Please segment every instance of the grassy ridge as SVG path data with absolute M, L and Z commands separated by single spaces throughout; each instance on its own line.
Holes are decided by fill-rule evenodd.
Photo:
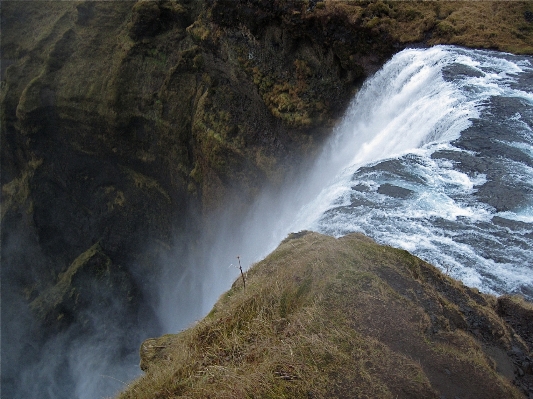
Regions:
M 141 366 L 146 374 L 127 388 L 118 398 L 323 398 L 340 397 L 363 398 L 425 398 L 452 397 L 521 398 L 522 394 L 501 371 L 511 364 L 507 352 L 512 346 L 527 354 L 530 348 L 495 312 L 496 298 L 483 295 L 442 274 L 435 268 L 404 251 L 381 246 L 361 235 L 352 235 L 337 239 L 313 233 L 300 233 L 285 240 L 278 249 L 248 272 L 245 290 L 240 278 L 220 299 L 208 316 L 186 331 L 145 341 L 141 348 Z

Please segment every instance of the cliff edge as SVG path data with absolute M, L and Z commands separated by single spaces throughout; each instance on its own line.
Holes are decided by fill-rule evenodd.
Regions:
M 267 258 L 252 267 L 243 280 L 237 279 L 230 290 L 223 295 L 206 318 L 181 333 L 147 340 L 141 346 L 141 367 L 146 374 L 132 384 L 118 398 L 250 398 L 492 398 L 496 399 L 530 397 L 533 388 L 532 337 L 533 305 L 511 297 L 497 298 L 467 287 L 405 251 L 379 245 L 364 236 L 356 234 L 337 239 L 315 233 L 302 232 L 290 236 Z

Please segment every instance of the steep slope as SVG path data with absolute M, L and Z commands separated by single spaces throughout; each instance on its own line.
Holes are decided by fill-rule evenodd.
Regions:
M 245 398 L 249 397 L 276 398 L 519 398 L 528 393 L 528 386 L 533 380 L 531 341 L 533 330 L 524 323 L 532 317 L 533 305 L 508 298 L 497 298 L 479 293 L 444 275 L 435 268 L 404 251 L 381 246 L 361 235 L 351 235 L 337 239 L 313 233 L 302 232 L 290 236 L 267 258 L 252 267 L 243 280 L 239 278 L 228 292 L 223 295 L 207 317 L 183 332 L 145 341 L 141 347 L 141 368 L 147 373 L 127 388 L 118 398 L 169 398 L 180 397 Z M 507 313 L 516 315 L 514 323 L 501 318 L 496 311 L 511 301 L 517 308 Z M 514 330 L 513 325 L 524 326 Z
M 18 365 L 40 357 L 41 346 L 56 333 L 68 331 L 75 335 L 100 332 L 93 324 L 95 314 L 103 325 L 125 331 L 140 317 L 149 332 L 158 329 L 150 300 L 161 269 L 160 257 L 169 256 L 177 235 L 191 243 L 211 227 L 211 214 L 223 210 L 231 200 L 236 209 L 244 209 L 264 186 L 279 186 L 285 177 L 310 160 L 366 77 L 378 69 L 393 53 L 409 44 L 453 43 L 527 53 L 533 50 L 533 8 L 529 2 L 498 3 L 360 2 L 183 0 L 179 1 L 2 1 L 1 79 L 2 289 L 2 339 L 3 387 L 19 385 Z M 188 265 L 177 264 L 176 280 Z

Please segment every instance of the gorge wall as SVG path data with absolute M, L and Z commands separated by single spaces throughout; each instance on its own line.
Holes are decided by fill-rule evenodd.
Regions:
M 210 215 L 223 209 L 229 201 L 244 208 L 265 186 L 278 187 L 284 179 L 312 157 L 365 78 L 377 70 L 392 54 L 406 46 L 447 43 L 533 54 L 533 6 L 529 3 L 384 2 L 184 0 L 180 1 L 44 2 L 2 1 L 1 139 L 2 173 L 2 373 L 7 383 L 17 384 L 13 365 L 34 356 L 49 337 L 76 326 L 78 333 L 93 329 L 92 315 L 101 313 L 103 325 L 136 325 L 136 316 L 145 320 L 155 317 L 146 304 L 159 270 L 159 258 L 169 253 L 178 236 L 194 242 L 194 238 L 210 227 Z M 9 339 L 23 331 L 18 344 Z M 148 329 L 158 330 L 156 319 Z M 28 349 L 30 338 L 37 343 Z

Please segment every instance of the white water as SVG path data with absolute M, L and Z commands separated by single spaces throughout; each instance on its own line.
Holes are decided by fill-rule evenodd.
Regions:
M 350 192 L 350 179 L 354 172 L 363 165 L 390 158 L 398 157 L 432 143 L 447 142 L 458 137 L 461 131 L 470 126 L 470 118 L 478 117 L 477 106 L 483 97 L 468 99 L 451 84 L 444 81 L 441 75 L 442 68 L 454 61 L 456 55 L 440 47 L 427 50 L 407 50 L 398 54 L 366 84 L 351 105 L 342 123 L 336 130 L 331 141 L 318 161 L 312 174 L 312 184 L 322 188 L 320 194 L 299 212 L 295 221 L 291 228 L 295 230 L 311 227 L 324 212 L 333 206 L 347 201 L 346 195 Z
M 236 226 L 234 220 L 238 210 L 223 217 L 213 229 L 217 233 L 199 244 L 194 259 L 183 260 L 189 265 L 187 275 L 178 283 L 167 274 L 159 309 L 166 331 L 177 331 L 208 312 L 218 297 L 238 275 L 236 258 L 239 254 L 246 267 L 267 255 L 291 232 L 309 229 L 337 236 L 353 232 L 363 232 L 382 243 L 406 249 L 444 269 L 452 270 L 454 276 L 487 292 L 513 292 L 521 286 L 533 288 L 532 240 L 491 224 L 491 217 L 498 215 L 510 220 L 532 221 L 531 207 L 499 213 L 473 197 L 478 188 L 488 181 L 484 171 L 469 173 L 456 169 L 454 160 L 441 158 L 433 159 L 431 154 L 444 151 L 477 156 L 474 152 L 454 147 L 451 143 L 480 116 L 490 99 L 499 96 L 518 98 L 531 106 L 532 87 L 511 87 L 519 74 L 532 69 L 529 61 L 523 58 L 511 60 L 491 52 L 466 50 L 448 46 L 439 46 L 428 49 L 407 49 L 395 55 L 359 92 L 313 168 L 297 183 L 293 182 L 280 193 L 266 194 L 257 202 L 242 226 Z M 391 198 L 376 191 L 384 182 L 413 191 L 407 199 Z M 524 125 L 524 140 L 511 143 L 531 155 L 531 128 L 515 113 L 513 123 Z M 527 185 L 533 180 L 530 167 L 522 164 L 519 179 Z M 503 247 L 496 260 L 484 252 L 485 245 Z M 176 307 L 178 303 L 191 304 L 191 297 L 197 302 L 184 310 Z M 391 170 L 382 169 L 388 162 L 395 162 Z M 504 249 L 516 245 L 524 247 L 518 251 Z M 464 68 L 450 73 L 450 67 Z
M 449 143 L 471 124 L 470 118 L 495 119 L 485 113 L 481 116 L 488 102 L 496 97 L 520 99 L 531 111 L 533 104 L 532 87 L 511 87 L 519 73 L 531 71 L 531 64 L 523 60 L 516 62 L 494 57 L 494 53 L 464 50 L 451 47 L 438 47 L 427 50 L 407 50 L 395 56 L 359 95 L 338 132 L 340 146 L 329 153 L 334 154 L 352 151 L 355 155 L 336 176 L 333 183 L 327 183 L 319 197 L 299 213 L 302 226 L 337 236 L 356 231 L 362 232 L 383 243 L 408 250 L 443 269 L 452 270 L 452 274 L 469 285 L 494 293 L 530 291 L 533 286 L 533 242 L 526 234 L 531 234 L 532 226 L 521 226 L 526 231 L 518 232 L 500 228 L 490 222 L 494 216 L 531 223 L 533 214 L 531 205 L 510 211 L 497 213 L 491 206 L 475 199 L 476 188 L 487 182 L 486 174 L 480 172 L 468 174 L 454 168 L 454 163 L 445 159 L 432 159 L 432 154 L 441 151 L 462 151 Z M 520 142 L 507 143 L 530 155 L 528 163 L 505 160 L 506 178 L 518 189 L 532 187 L 533 181 L 531 128 L 524 122 L 521 130 L 515 122 L 513 129 L 521 132 Z M 377 193 L 378 186 L 385 183 L 411 190 L 412 196 L 401 200 Z M 442 76 L 443 69 L 451 65 L 469 67 L 468 74 L 445 81 Z M 394 159 L 403 172 L 384 167 L 384 159 Z M 521 118 L 516 115 L 508 121 L 498 120 L 503 126 Z M 468 154 L 472 157 L 486 157 L 482 152 Z M 358 169 L 363 166 L 375 166 L 364 172 Z M 368 190 L 353 190 L 358 184 Z M 353 206 L 354 199 L 359 205 Z

